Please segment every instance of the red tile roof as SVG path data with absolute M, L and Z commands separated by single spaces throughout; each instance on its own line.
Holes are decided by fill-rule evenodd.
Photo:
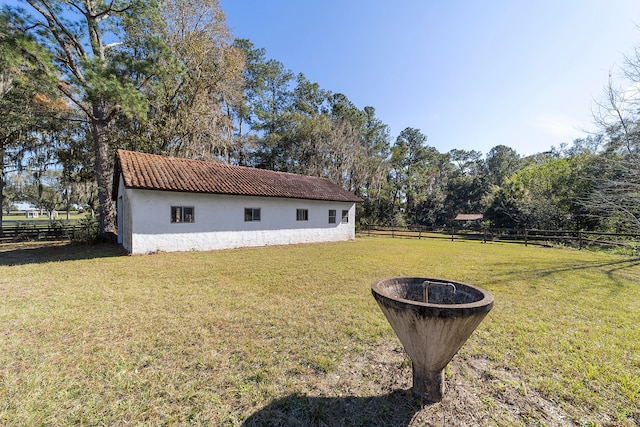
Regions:
M 363 202 L 360 198 L 349 192 L 325 178 L 321 178 L 248 167 L 234 166 L 220 163 L 163 156 L 123 150 L 117 151 L 114 175 L 114 190 L 118 188 L 118 180 L 121 173 L 125 188 L 185 192 L 237 195 L 277 197 L 331 201 L 354 202 Z M 113 197 L 117 197 L 115 190 Z
M 458 214 L 454 219 L 454 220 L 467 221 L 471 221 L 483 219 L 483 215 L 481 214 Z

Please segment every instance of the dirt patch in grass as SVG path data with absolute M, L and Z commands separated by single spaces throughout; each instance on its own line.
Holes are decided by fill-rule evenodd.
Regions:
M 298 393 L 276 400 L 251 416 L 242 426 L 400 426 L 417 427 L 518 426 L 574 426 L 578 425 L 633 427 L 640 421 L 640 412 L 623 422 L 601 419 L 592 422 L 576 421 L 559 403 L 549 399 L 526 386 L 526 380 L 505 369 L 492 369 L 489 361 L 482 358 L 455 357 L 445 370 L 445 393 L 442 401 L 438 403 L 421 402 L 412 392 L 412 380 L 411 363 L 399 343 L 386 343 L 357 359 L 344 362 L 308 393 L 302 394 Z
M 472 426 L 510 426 L 519 425 L 552 426 L 575 426 L 575 422 L 559 403 L 552 401 L 526 386 L 526 381 L 512 372 L 502 369 L 492 369 L 489 361 L 482 358 L 455 357 L 445 370 L 445 393 L 442 401 L 438 403 L 421 402 L 412 392 L 412 380 L 411 363 L 399 343 L 385 342 L 361 355 L 356 359 L 343 362 L 306 394 L 298 393 L 276 400 L 252 415 L 243 425 L 248 426 L 278 425 L 309 426 L 445 426 L 453 427 Z M 626 425 L 631 427 L 634 422 L 630 420 Z

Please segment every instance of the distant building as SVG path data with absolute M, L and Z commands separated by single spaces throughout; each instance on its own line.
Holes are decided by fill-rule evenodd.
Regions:
M 24 212 L 32 210 L 36 210 L 35 206 L 29 202 L 21 201 L 17 202 L 13 202 L 14 209 L 19 211 Z
M 147 253 L 157 251 L 211 250 L 251 246 L 280 245 L 313 242 L 349 240 L 355 238 L 355 203 L 362 202 L 360 198 L 326 179 L 321 178 L 218 163 L 169 157 L 122 150 L 118 150 L 115 163 L 113 197 L 117 204 L 118 240 L 129 253 Z
M 457 214 L 454 220 L 459 221 L 478 221 L 483 219 L 483 214 Z

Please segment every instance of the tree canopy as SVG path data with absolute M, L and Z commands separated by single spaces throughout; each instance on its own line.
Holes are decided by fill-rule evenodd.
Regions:
M 334 92 L 291 70 L 248 40 L 234 39 L 228 28 L 219 1 L 133 0 L 97 1 L 27 0 L 27 10 L 4 6 L 0 15 L 0 107 L 4 113 L 0 129 L 0 187 L 4 206 L 15 198 L 37 193 L 51 201 L 50 191 L 60 192 L 59 206 L 80 203 L 98 211 L 103 235 L 115 231 L 111 181 L 114 151 L 121 148 L 326 177 L 365 199 L 357 211 L 360 223 L 371 224 L 445 227 L 458 213 L 481 213 L 492 226 L 635 231 L 640 229 L 639 171 L 640 136 L 640 50 L 627 57 L 618 79 L 612 77 L 595 113 L 599 131 L 549 152 L 523 157 L 503 142 L 484 154 L 476 150 L 455 149 L 442 153 L 432 146 L 423 130 L 407 127 L 394 139 L 373 106 L 358 107 L 344 94 Z M 30 183 L 41 190 L 29 193 L 16 183 Z

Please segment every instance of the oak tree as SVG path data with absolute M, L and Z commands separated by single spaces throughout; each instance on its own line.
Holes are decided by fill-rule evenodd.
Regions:
M 44 164 L 54 160 L 49 155 L 52 142 L 56 140 L 59 133 L 65 126 L 65 122 L 60 119 L 71 111 L 67 105 L 58 98 L 56 88 L 56 73 L 49 54 L 31 35 L 22 31 L 24 21 L 18 12 L 4 7 L 0 14 L 0 109 L 2 116 L 0 123 L 0 205 L 4 207 L 5 187 L 9 174 L 21 172 L 29 163 L 42 169 Z M 3 213 L 0 209 L 0 221 Z

